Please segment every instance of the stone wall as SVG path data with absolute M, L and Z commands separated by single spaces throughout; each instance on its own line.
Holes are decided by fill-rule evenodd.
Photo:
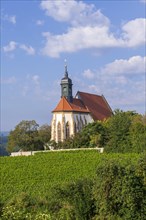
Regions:
M 12 152 L 10 156 L 30 156 L 36 154 L 34 153 L 39 153 L 39 152 L 43 153 L 50 152 L 55 151 L 53 152 L 62 151 L 68 151 L 83 150 L 96 150 L 100 153 L 103 153 L 104 149 L 105 148 L 101 148 L 95 147 L 97 148 L 81 148 L 67 149 L 62 149 L 54 150 L 52 147 L 50 150 L 38 151 L 26 151 Z

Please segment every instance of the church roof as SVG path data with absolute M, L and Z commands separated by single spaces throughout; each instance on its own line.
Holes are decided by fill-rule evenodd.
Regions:
M 87 93 L 78 91 L 76 95 L 76 98 L 81 99 L 79 100 L 83 100 L 82 101 L 86 107 L 90 112 L 94 120 L 103 120 L 109 117 L 113 114 L 112 110 L 109 105 L 104 96 L 103 95 L 101 96 L 94 94 Z
M 86 113 L 90 113 L 93 119 L 96 120 L 103 120 L 109 117 L 113 114 L 111 109 L 109 105 L 103 95 L 101 96 L 94 94 L 87 93 L 78 91 L 72 103 L 68 101 L 65 97 L 62 97 L 60 101 L 56 107 L 52 112 L 75 112 Z
M 67 112 L 80 112 L 89 113 L 89 111 L 84 105 L 82 101 L 74 98 L 72 103 L 71 103 L 64 97 L 63 96 L 57 106 L 52 112 L 64 112 L 62 111 Z

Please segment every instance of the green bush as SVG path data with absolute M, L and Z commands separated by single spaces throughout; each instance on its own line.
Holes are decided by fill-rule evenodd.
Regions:
M 96 211 L 97 219 L 107 219 L 107 220 L 111 219 L 142 220 L 146 219 L 146 191 L 144 179 L 144 175 L 140 174 L 138 165 L 133 166 L 132 164 L 127 164 L 127 165 L 119 163 L 118 160 L 110 160 L 112 161 L 107 161 L 99 166 L 97 172 L 97 176 L 94 185 L 93 193 L 96 203 Z
M 58 187 L 54 188 L 52 195 L 53 197 L 52 201 L 50 203 L 50 210 L 52 213 L 56 213 L 56 218 L 59 219 L 66 219 L 75 220 L 73 219 L 80 220 L 89 220 L 93 216 L 94 210 L 94 201 L 92 198 L 92 191 L 93 183 L 91 180 L 87 179 L 81 179 L 83 180 L 78 180 L 73 183 L 65 185 L 64 187 Z

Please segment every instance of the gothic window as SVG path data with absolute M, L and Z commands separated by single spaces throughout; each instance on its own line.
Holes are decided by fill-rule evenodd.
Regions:
M 84 121 L 85 123 L 83 124 L 87 125 L 87 121 L 85 115 L 84 117 Z
M 76 122 L 77 120 L 76 125 L 76 132 L 79 132 L 79 128 L 80 128 L 78 116 L 76 116 Z
M 70 133 L 69 122 L 67 122 L 66 125 L 66 139 L 70 137 Z
M 77 126 L 75 121 L 74 123 L 74 134 L 78 133 L 77 132 Z
M 62 141 L 61 140 L 61 125 L 59 121 L 57 128 L 58 136 L 58 142 Z
M 82 129 L 84 124 L 83 123 L 82 117 L 80 115 L 80 128 Z

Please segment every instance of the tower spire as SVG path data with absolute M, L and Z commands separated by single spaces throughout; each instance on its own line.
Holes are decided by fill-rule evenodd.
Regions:
M 65 76 L 64 74 L 65 78 L 69 78 L 68 77 L 67 64 L 67 60 L 66 59 L 64 60 L 65 66 Z
M 64 60 L 65 66 L 64 64 L 65 68 L 65 71 L 64 76 L 61 80 L 61 97 L 66 97 L 69 102 L 72 102 L 73 101 L 72 90 L 72 81 L 68 76 L 67 64 L 67 60 L 66 59 Z

